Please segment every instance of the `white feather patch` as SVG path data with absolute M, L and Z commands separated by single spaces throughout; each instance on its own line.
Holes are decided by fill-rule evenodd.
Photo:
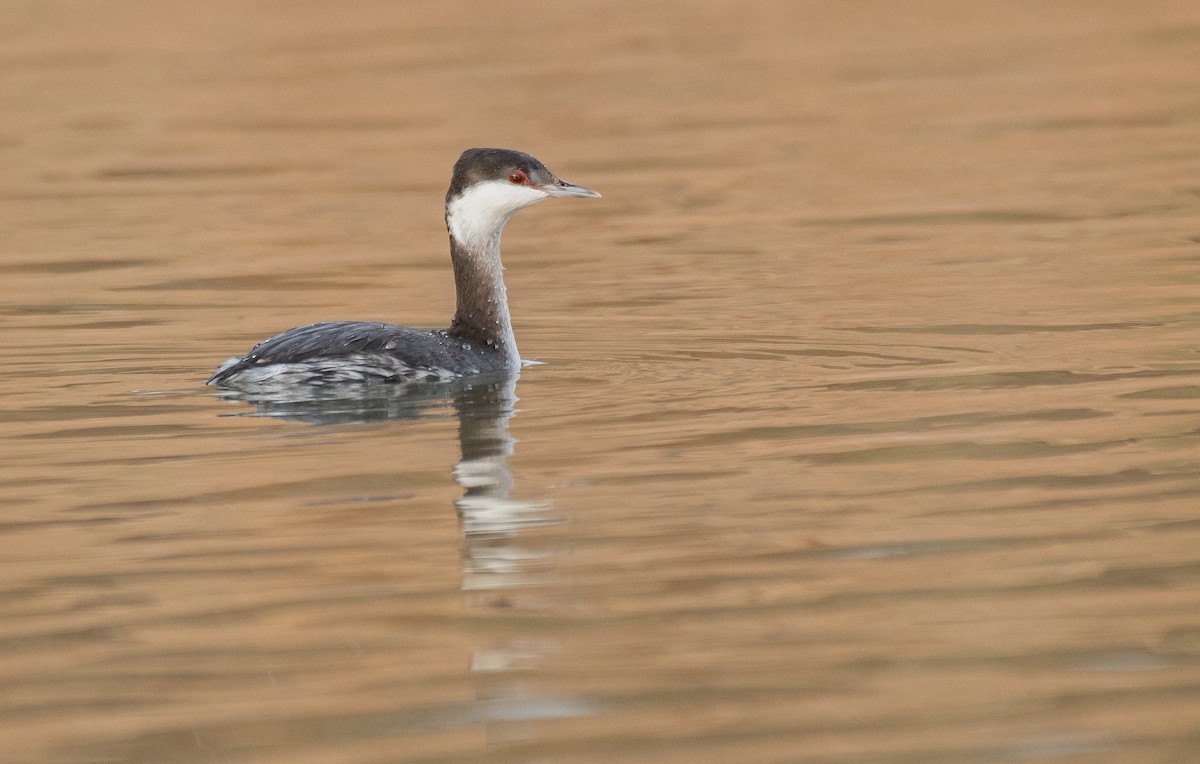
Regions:
M 296 363 L 269 364 L 247 368 L 218 383 L 223 387 L 237 389 L 248 392 L 264 392 L 295 386 L 323 386 L 449 380 L 478 370 L 471 369 L 455 372 L 442 368 L 420 368 L 411 366 L 394 357 L 374 354 L 353 354 L 345 357 L 316 358 Z
M 474 184 L 447 205 L 447 222 L 450 233 L 461 245 L 475 252 L 495 247 L 505 224 L 516 211 L 549 198 L 545 192 L 528 186 L 514 184 L 503 180 L 492 180 Z

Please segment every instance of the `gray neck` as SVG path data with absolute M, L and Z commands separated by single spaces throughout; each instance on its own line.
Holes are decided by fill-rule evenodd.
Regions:
M 521 364 L 511 323 L 499 247 L 500 239 L 498 233 L 483 243 L 469 248 L 463 245 L 452 235 L 450 241 L 457 297 L 456 312 L 448 332 L 452 336 L 472 343 L 484 350 L 495 349 L 505 355 L 509 366 L 516 368 Z

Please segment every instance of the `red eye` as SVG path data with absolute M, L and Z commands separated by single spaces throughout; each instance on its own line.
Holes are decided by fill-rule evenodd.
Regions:
M 509 181 L 515 184 L 522 184 L 527 182 L 527 175 L 521 170 L 514 170 L 508 177 Z

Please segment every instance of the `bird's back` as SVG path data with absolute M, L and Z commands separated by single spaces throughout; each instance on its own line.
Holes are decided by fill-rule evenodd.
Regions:
M 289 329 L 258 344 L 245 356 L 232 358 L 221 365 L 207 384 L 246 389 L 283 384 L 307 384 L 384 383 L 442 379 L 491 370 L 499 362 L 494 353 L 442 331 L 428 331 L 388 323 L 343 321 L 320 323 Z

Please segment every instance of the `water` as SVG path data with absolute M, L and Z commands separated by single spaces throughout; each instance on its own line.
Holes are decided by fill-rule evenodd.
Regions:
M 15 762 L 1164 762 L 1200 761 L 1200 99 L 1200 16 L 1191 2 L 987 6 L 765 3 L 213 4 L 48 2 L 5 6 L 0 153 L 6 172 L 0 247 L 0 505 L 0 759 Z M 437 327 L 453 310 L 440 201 L 457 151 L 478 144 L 528 149 L 568 179 L 601 189 L 604 200 L 551 202 L 517 216 L 504 238 L 510 295 L 523 356 L 542 361 L 515 379 L 407 390 L 356 400 L 243 402 L 200 385 L 218 362 L 279 329 L 322 319 L 396 320 Z

